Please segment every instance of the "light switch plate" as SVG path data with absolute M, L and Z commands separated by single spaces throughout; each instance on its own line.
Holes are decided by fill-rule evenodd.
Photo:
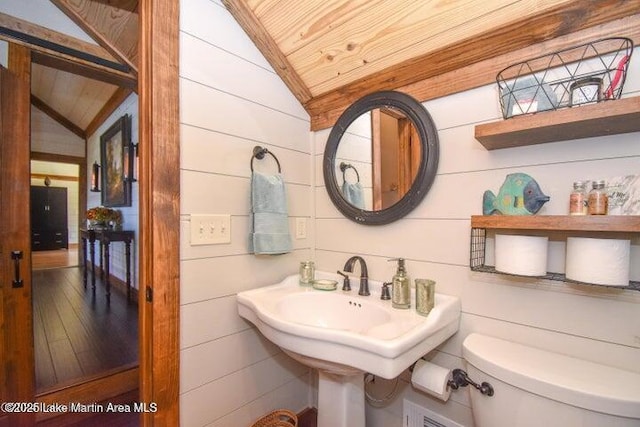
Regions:
M 296 234 L 296 239 L 302 239 L 306 238 L 307 234 L 307 219 L 303 217 L 299 217 L 297 218 L 296 219 L 296 231 L 295 236 Z
M 226 244 L 231 243 L 231 230 L 230 215 L 197 215 L 193 214 L 190 216 L 191 230 L 191 238 L 190 242 L 192 246 L 198 245 L 221 244 Z

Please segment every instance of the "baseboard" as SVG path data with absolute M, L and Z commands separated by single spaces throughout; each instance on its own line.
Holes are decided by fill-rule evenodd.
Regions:
M 313 407 L 310 408 L 306 408 L 297 414 L 298 418 L 298 427 L 317 427 L 317 409 Z
M 112 291 L 116 291 L 126 296 L 127 291 L 127 287 L 125 281 L 111 274 L 110 275 L 110 284 L 112 288 Z M 136 302 L 138 301 L 138 289 L 132 286 L 130 292 L 131 301 Z M 96 264 L 95 271 L 96 277 L 100 277 L 105 274 L 100 266 Z M 91 272 L 88 272 L 88 281 L 91 281 L 90 276 Z
M 124 295 L 128 294 L 127 293 L 127 287 L 126 282 L 110 274 L 110 282 L 111 286 Z M 131 301 L 136 302 L 138 301 L 138 289 L 132 286 L 130 290 L 130 295 Z

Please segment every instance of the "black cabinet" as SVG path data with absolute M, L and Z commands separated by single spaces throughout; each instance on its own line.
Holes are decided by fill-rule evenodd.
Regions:
M 67 188 L 59 187 L 46 187 L 32 186 L 30 199 L 31 205 L 31 243 L 32 251 L 68 248 Z

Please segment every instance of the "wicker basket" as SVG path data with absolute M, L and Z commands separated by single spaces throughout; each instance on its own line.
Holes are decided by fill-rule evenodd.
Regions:
M 288 410 L 284 409 L 278 409 L 280 410 L 275 410 L 259 419 L 252 424 L 251 427 L 298 427 L 298 422 L 296 414 Z

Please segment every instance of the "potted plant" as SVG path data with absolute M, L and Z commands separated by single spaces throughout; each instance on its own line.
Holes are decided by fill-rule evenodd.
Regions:
M 103 229 L 112 228 L 119 229 L 122 225 L 122 215 L 121 211 L 101 206 L 94 207 L 87 210 L 86 215 L 88 222 L 88 227 L 91 229 Z

